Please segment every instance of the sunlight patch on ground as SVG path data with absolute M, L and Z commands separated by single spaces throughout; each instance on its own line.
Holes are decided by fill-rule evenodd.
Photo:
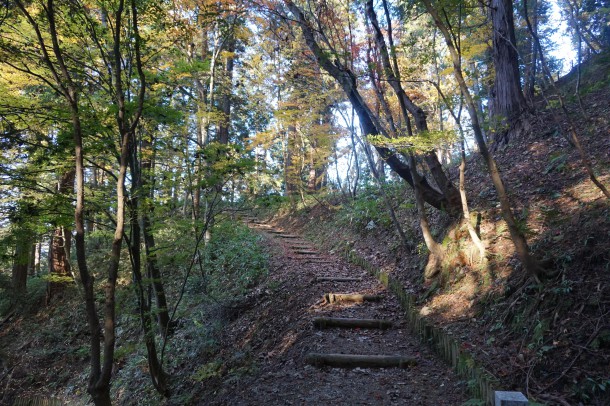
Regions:
M 569 196 L 576 200 L 580 203 L 591 203 L 599 199 L 605 199 L 604 195 L 599 188 L 597 188 L 589 178 L 587 178 L 571 187 L 564 192 Z M 598 177 L 598 179 L 606 188 L 610 188 L 610 175 Z
M 270 352 L 269 351 L 268 357 L 273 357 L 284 354 L 296 341 L 298 337 L 298 335 L 295 331 L 291 330 L 285 335 L 279 345 Z

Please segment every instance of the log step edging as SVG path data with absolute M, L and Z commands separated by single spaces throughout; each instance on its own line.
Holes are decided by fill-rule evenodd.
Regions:
M 330 304 L 334 303 L 343 302 L 352 302 L 357 303 L 370 302 L 377 302 L 381 300 L 382 296 L 378 295 L 356 294 L 327 293 L 324 296 L 325 301 Z
M 494 406 L 494 392 L 500 384 L 499 380 L 477 362 L 472 354 L 462 348 L 461 342 L 452 337 L 440 328 L 433 325 L 426 317 L 421 315 L 417 307 L 415 297 L 405 289 L 399 281 L 385 272 L 380 270 L 372 265 L 349 246 L 345 246 L 343 253 L 344 258 L 353 264 L 359 266 L 377 279 L 398 297 L 401 306 L 406 313 L 405 317 L 409 325 L 420 337 L 421 341 L 430 345 L 435 352 L 452 365 L 457 374 L 467 380 L 477 382 L 473 385 L 468 385 L 468 389 L 474 398 L 482 399 L 486 405 Z
M 377 319 L 368 319 L 346 318 L 330 318 L 321 317 L 313 319 L 313 326 L 319 329 L 332 328 L 346 328 L 383 329 L 388 329 L 393 326 L 393 322 L 389 320 Z
M 308 353 L 305 358 L 305 362 L 311 365 L 320 367 L 327 366 L 337 368 L 407 368 L 417 365 L 417 359 L 402 356 L 388 355 L 367 355 L 345 354 L 334 354 Z

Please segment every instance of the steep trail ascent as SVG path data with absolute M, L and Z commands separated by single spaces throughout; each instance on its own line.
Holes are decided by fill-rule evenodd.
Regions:
M 206 402 L 213 404 L 247 405 L 276 404 L 312 405 L 333 402 L 342 404 L 459 405 L 468 399 L 463 382 L 423 344 L 407 330 L 398 301 L 380 284 L 364 271 L 332 255 L 317 252 L 312 244 L 289 232 L 250 220 L 247 224 L 262 234 L 271 254 L 270 262 L 271 270 L 266 289 L 258 292 L 228 327 L 223 342 L 227 359 L 231 353 L 251 359 L 250 364 L 255 366 L 237 380 L 223 380 Z M 391 356 L 388 361 L 396 363 L 393 368 L 370 368 L 360 364 L 362 356 Z M 347 294 L 373 295 L 378 300 L 360 302 L 338 301 L 330 304 L 325 294 Z M 340 328 L 328 326 L 329 318 L 340 318 L 339 323 L 353 323 L 355 319 L 374 324 L 376 328 Z M 343 368 L 326 367 L 324 357 L 329 354 L 335 354 L 329 362 L 338 361 Z M 365 362 L 379 362 L 378 358 L 367 358 Z M 345 355 L 358 355 L 345 361 Z

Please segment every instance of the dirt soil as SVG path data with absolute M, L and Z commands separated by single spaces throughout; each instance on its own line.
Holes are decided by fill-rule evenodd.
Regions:
M 222 345 L 225 359 L 234 358 L 236 353 L 249 357 L 252 367 L 241 378 L 221 381 L 202 392 L 199 398 L 200 404 L 227 405 L 326 404 L 330 402 L 345 404 L 458 405 L 468 400 L 464 382 L 454 375 L 450 367 L 440 360 L 406 328 L 397 300 L 381 285 L 364 271 L 334 256 L 317 252 L 309 243 L 287 231 L 284 235 L 263 224 L 252 225 L 266 236 L 265 242 L 272 253 L 271 272 L 264 291 L 258 291 L 225 331 Z M 310 366 L 305 361 L 305 356 L 310 352 L 322 353 L 385 355 L 400 355 L 415 359 L 418 365 L 404 369 L 392 368 L 379 369 L 367 368 L 346 369 Z M 313 317 L 330 317 L 386 319 L 394 323 L 392 328 L 385 330 L 351 329 L 314 329 L 312 322 Z M 328 292 L 339 293 L 360 293 L 382 295 L 382 301 L 357 304 L 327 304 L 323 297 Z M 315 281 L 320 276 L 349 277 L 361 277 L 362 281 L 353 282 Z M 301 255 L 296 251 L 312 251 Z

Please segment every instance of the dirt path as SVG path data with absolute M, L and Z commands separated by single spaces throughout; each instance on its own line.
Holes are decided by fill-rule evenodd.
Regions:
M 249 357 L 253 366 L 243 377 L 224 381 L 212 399 L 207 399 L 213 404 L 240 405 L 314 405 L 332 402 L 340 404 L 458 405 L 466 401 L 465 384 L 456 377 L 448 366 L 438 359 L 408 331 L 397 300 L 379 283 L 363 271 L 333 256 L 316 252 L 312 245 L 299 237 L 267 225 L 249 223 L 264 234 L 272 256 L 269 288 L 254 295 L 252 302 L 232 323 L 223 343 L 233 357 Z M 311 366 L 305 360 L 308 353 L 325 353 L 372 355 L 400 355 L 416 360 L 418 365 L 406 368 L 338 368 Z M 393 325 L 388 329 L 315 329 L 312 322 L 317 317 L 363 318 L 389 320 Z M 358 293 L 383 296 L 381 301 L 358 303 L 326 303 L 323 295 L 330 293 Z M 317 277 L 360 277 L 361 281 L 318 281 Z

